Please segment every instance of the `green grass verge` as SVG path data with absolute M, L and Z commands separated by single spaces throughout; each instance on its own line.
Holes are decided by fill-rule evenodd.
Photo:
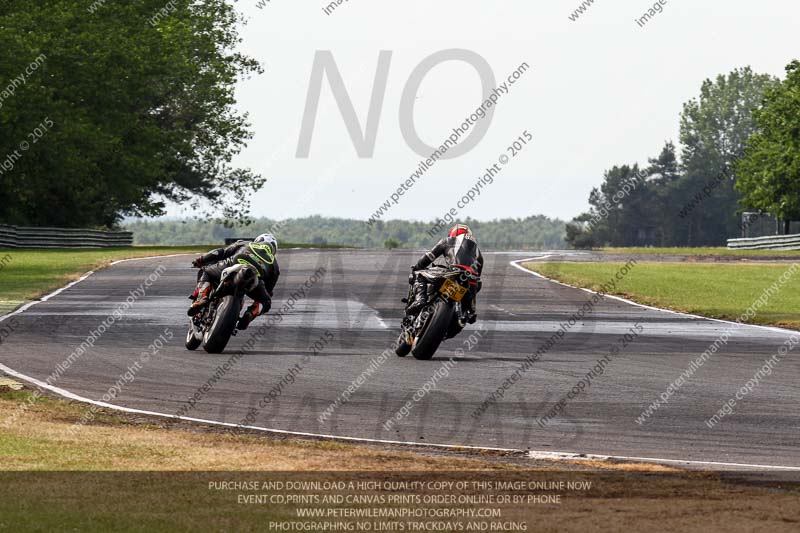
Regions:
M 61 287 L 88 271 L 103 267 L 116 260 L 134 258 L 185 253 L 190 254 L 203 253 L 220 246 L 212 245 L 176 246 L 143 246 L 97 249 L 0 249 L 0 313 L 7 312 L 30 300 L 37 298 Z M 304 244 L 284 243 L 281 248 L 319 248 L 319 246 Z
M 64 430 L 80 419 L 86 409 L 86 405 L 39 396 L 19 421 L 0 433 L 0 456 L 4 459 L 0 469 L 0 531 L 234 531 L 257 530 L 262 520 L 285 520 L 291 518 L 289 509 L 273 506 L 245 506 L 237 504 L 236 497 L 208 490 L 208 480 L 228 479 L 228 475 L 202 472 L 221 468 L 212 459 L 229 453 L 245 456 L 294 455 L 304 451 L 332 456 L 341 451 L 326 443 L 299 444 L 265 441 L 250 437 L 202 432 L 197 434 L 181 429 L 167 429 L 144 422 L 134 422 L 116 413 L 103 411 L 74 438 Z M 0 386 L 0 420 L 5 420 L 18 406 L 33 399 L 30 390 L 13 391 Z M 170 471 L 169 466 L 185 469 L 194 467 L 201 472 Z M 238 467 L 253 468 L 254 464 L 238 463 Z
M 323 509 L 374 509 L 379 507 L 459 509 L 466 506 L 445 504 L 316 503 L 269 501 L 241 503 L 238 495 L 288 495 L 319 494 L 320 498 L 343 491 L 290 489 L 220 489 L 219 482 L 334 481 L 462 481 L 550 482 L 591 481 L 592 488 L 585 491 L 566 491 L 559 505 L 474 505 L 501 509 L 502 522 L 549 525 L 548 531 L 594 531 L 598 523 L 617 523 L 621 516 L 638 531 L 669 531 L 700 530 L 710 533 L 734 531 L 789 531 L 800 515 L 800 489 L 790 484 L 777 487 L 750 487 L 702 473 L 680 474 L 670 467 L 590 461 L 583 466 L 605 470 L 592 474 L 577 466 L 537 465 L 489 452 L 480 457 L 444 456 L 428 451 L 413 454 L 400 450 L 384 450 L 352 444 L 268 439 L 261 435 L 241 435 L 185 424 L 167 429 L 163 420 L 155 421 L 121 413 L 105 412 L 73 435 L 70 430 L 87 406 L 54 398 L 38 398 L 18 421 L 0 431 L 0 531 L 119 531 L 123 532 L 278 531 L 269 521 L 302 522 L 307 532 L 327 530 L 313 524 L 328 520 L 351 525 L 341 531 L 380 530 L 357 527 L 362 518 L 303 519 L 294 511 L 299 507 Z M 33 394 L 28 390 L 9 391 L 0 385 L 0 423 L 8 418 Z M 370 495 L 423 494 L 482 496 L 485 490 L 351 490 L 347 492 Z M 421 531 L 410 524 L 445 520 L 400 518 L 403 527 L 379 529 L 383 531 Z M 513 494 L 542 494 L 537 490 L 513 490 Z M 464 526 L 441 528 L 448 531 L 467 530 Z M 746 509 L 738 515 L 729 511 L 732 507 Z M 389 519 L 366 519 L 375 524 Z M 486 525 L 472 530 L 488 531 Z M 446 520 L 461 523 L 460 518 Z
M 791 266 L 786 264 L 722 264 L 639 262 L 622 281 L 617 282 L 616 293 L 640 303 L 715 318 L 735 320 L 759 298 L 765 289 L 773 284 Z M 548 277 L 576 286 L 598 290 L 601 285 L 612 279 L 624 263 L 566 262 L 525 263 L 526 267 Z M 752 323 L 767 325 L 776 325 L 800 329 L 800 293 L 795 289 L 797 273 L 759 310 Z
M 16 307 L 27 301 L 51 292 L 90 270 L 105 266 L 114 261 L 122 259 L 185 253 L 197 253 L 211 249 L 206 246 L 192 246 L 190 247 L 133 247 L 98 249 L 54 249 L 50 250 L 0 249 L 0 312 L 7 311 Z
M 86 411 L 87 405 L 48 397 L 34 397 L 30 390 L 11 390 L 0 385 L 0 424 L 16 413 L 20 404 L 30 407 L 0 435 L 0 531 L 269 531 L 265 524 L 272 520 L 290 520 L 296 516 L 291 505 L 275 504 L 239 505 L 236 494 L 249 491 L 209 490 L 209 481 L 227 481 L 295 479 L 304 473 L 322 472 L 311 477 L 328 478 L 326 472 L 344 471 L 375 472 L 378 477 L 393 477 L 395 472 L 422 470 L 429 472 L 483 470 L 505 471 L 508 467 L 473 459 L 430 457 L 399 451 L 385 451 L 343 443 L 268 439 L 261 436 L 198 429 L 187 424 L 167 428 L 162 420 L 152 420 L 101 410 L 98 417 L 74 434 L 69 432 Z
M 733 250 L 723 247 L 700 247 L 696 248 L 680 247 L 655 248 L 647 247 L 610 247 L 598 249 L 602 252 L 616 254 L 632 254 L 655 255 L 659 254 L 689 256 L 720 256 L 785 257 L 791 258 L 796 257 L 800 258 L 800 251 L 754 250 Z

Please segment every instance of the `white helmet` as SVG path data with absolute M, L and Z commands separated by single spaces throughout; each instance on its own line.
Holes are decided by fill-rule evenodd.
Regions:
M 273 254 L 277 253 L 278 248 L 278 244 L 277 240 L 273 234 L 269 233 L 265 233 L 258 236 L 254 241 L 254 243 L 261 244 L 267 244 L 272 248 Z

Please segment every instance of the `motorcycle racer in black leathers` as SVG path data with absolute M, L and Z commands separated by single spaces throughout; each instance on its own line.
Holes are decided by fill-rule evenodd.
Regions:
M 189 316 L 194 316 L 207 304 L 212 288 L 219 283 L 222 273 L 225 269 L 236 264 L 245 263 L 252 266 L 257 270 L 259 278 L 258 286 L 246 295 L 254 300 L 240 320 L 237 326 L 238 330 L 245 330 L 256 317 L 265 314 L 270 310 L 273 291 L 280 275 L 279 265 L 276 258 L 278 242 L 272 234 L 262 234 L 252 242 L 238 241 L 227 247 L 214 250 L 197 258 L 192 262 L 192 266 L 200 269 L 197 288 L 191 298 L 195 300 L 188 312 Z
M 427 304 L 428 298 L 428 284 L 425 276 L 417 275 L 417 271 L 423 270 L 433 263 L 438 257 L 444 257 L 448 265 L 460 265 L 466 267 L 480 277 L 484 264 L 484 259 L 472 232 L 468 226 L 462 224 L 458 224 L 449 230 L 448 237 L 441 240 L 412 267 L 412 274 L 409 280 L 414 286 L 413 301 L 409 303 L 406 311 L 408 315 L 413 315 Z M 482 286 L 479 281 L 467 294 L 462 302 L 462 309 L 466 312 L 468 324 L 477 321 L 476 296 Z

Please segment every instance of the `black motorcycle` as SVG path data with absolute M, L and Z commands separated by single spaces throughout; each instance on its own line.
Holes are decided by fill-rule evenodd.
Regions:
M 201 311 L 191 318 L 189 330 L 187 334 L 185 345 L 188 350 L 194 351 L 202 345 L 205 351 L 209 353 L 222 353 L 230 340 L 237 332 L 237 326 L 244 303 L 245 295 L 258 284 L 258 271 L 252 266 L 242 263 L 231 266 L 223 271 L 218 285 L 212 289 L 208 299 L 208 303 Z
M 480 283 L 480 277 L 469 267 L 462 265 L 441 265 L 435 264 L 425 270 L 415 273 L 426 277 L 428 289 L 427 304 L 413 316 L 406 315 L 401 324 L 401 332 L 397 342 L 396 354 L 402 358 L 411 353 L 416 359 L 427 360 L 432 358 L 442 341 L 456 336 L 462 331 L 468 318 L 462 308 L 461 302 L 474 285 Z M 407 304 L 413 300 L 413 282 L 409 290 L 409 296 L 402 301 Z

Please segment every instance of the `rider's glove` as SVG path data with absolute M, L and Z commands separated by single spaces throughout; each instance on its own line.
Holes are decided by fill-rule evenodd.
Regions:
M 202 257 L 198 257 L 192 261 L 192 267 L 196 268 L 200 268 L 202 265 Z

